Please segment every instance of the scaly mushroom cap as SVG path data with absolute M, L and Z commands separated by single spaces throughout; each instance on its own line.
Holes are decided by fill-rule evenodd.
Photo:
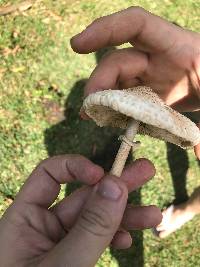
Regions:
M 139 133 L 173 143 L 184 148 L 192 147 L 200 142 L 200 131 L 196 125 L 190 120 L 168 106 L 148 87 L 139 87 L 141 86 L 125 90 L 105 90 L 91 94 L 84 100 L 83 107 L 87 115 L 93 119 L 100 127 L 109 125 L 115 127 L 126 128 L 131 117 L 140 122 Z

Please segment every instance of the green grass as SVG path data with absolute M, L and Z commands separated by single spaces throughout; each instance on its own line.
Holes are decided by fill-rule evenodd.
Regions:
M 132 5 L 139 5 L 155 13 L 192 30 L 200 31 L 200 4 L 194 0 L 159 0 L 123 1 L 117 0 L 110 2 L 106 0 L 82 1 L 63 0 L 57 1 L 46 0 L 42 1 L 38 0 L 33 8 L 23 14 L 14 14 L 0 18 L 0 148 L 1 175 L 0 186 L 0 213 L 1 215 L 12 201 L 27 176 L 40 160 L 48 156 L 63 153 L 80 153 L 89 157 L 108 169 L 113 159 L 118 143 L 113 140 L 113 136 L 117 139 L 118 132 L 113 129 L 99 129 L 91 122 L 80 121 L 78 114 L 82 99 L 82 94 L 85 80 L 89 75 L 103 52 L 87 55 L 76 55 L 70 47 L 69 40 L 73 35 L 84 29 L 86 25 L 96 18 L 125 8 Z M 159 240 L 152 235 L 150 230 L 134 232 L 134 246 L 127 251 L 106 250 L 97 266 L 118 266 L 122 267 L 135 266 L 141 267 L 184 266 L 191 267 L 199 265 L 200 241 L 200 218 L 196 218 L 165 240 Z M 155 178 L 132 196 L 134 203 L 155 204 L 162 208 L 174 200 L 175 195 L 166 154 L 166 143 L 148 138 L 140 137 L 142 141 L 142 147 L 137 153 L 137 157 L 147 157 L 153 161 L 157 169 Z M 171 152 L 176 161 L 176 168 L 172 173 L 180 179 L 179 183 L 184 185 L 184 176 L 187 177 L 186 189 L 189 195 L 200 184 L 199 167 L 192 152 L 188 151 L 188 161 L 189 167 L 184 175 L 183 165 L 187 158 L 183 152 L 179 153 L 173 147 Z M 19 50 L 15 53 L 11 52 L 17 45 Z M 0 0 L 0 5 L 8 2 Z M 15 3 L 20 1 L 13 0 L 8 3 Z

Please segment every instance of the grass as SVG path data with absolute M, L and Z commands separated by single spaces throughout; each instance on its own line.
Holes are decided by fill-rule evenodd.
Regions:
M 48 156 L 63 153 L 80 153 L 89 157 L 108 169 L 111 163 L 118 144 L 112 138 L 117 138 L 118 132 L 111 128 L 101 129 L 97 128 L 92 122 L 81 122 L 78 116 L 78 112 L 81 105 L 83 88 L 87 78 L 104 51 L 88 55 L 76 55 L 69 46 L 69 39 L 75 34 L 84 29 L 86 25 L 96 18 L 125 8 L 132 5 L 139 5 L 157 14 L 192 30 L 199 31 L 200 4 L 194 0 L 156 0 L 152 1 L 142 0 L 130 1 L 115 0 L 109 3 L 105 0 L 83 1 L 64 0 L 56 1 L 46 0 L 42 1 L 37 0 L 32 9 L 21 14 L 15 13 L 8 16 L 0 17 L 0 145 L 1 178 L 0 183 L 0 214 L 2 214 L 12 201 L 27 176 L 40 160 Z M 184 266 L 191 267 L 199 265 L 200 241 L 200 218 L 196 218 L 165 240 L 159 240 L 152 235 L 150 230 L 133 232 L 134 240 L 133 247 L 127 251 L 107 250 L 102 256 L 97 266 L 118 266 L 122 267 L 135 266 L 141 267 Z M 147 157 L 153 161 L 157 169 L 156 177 L 130 198 L 136 203 L 155 204 L 162 208 L 174 200 L 175 196 L 180 200 L 191 194 L 194 189 L 200 184 L 199 166 L 192 152 L 188 151 L 188 156 L 182 151 L 177 151 L 175 147 L 168 147 L 168 158 L 174 158 L 176 165 L 167 161 L 167 151 L 165 143 L 140 136 L 142 140 L 142 147 L 137 153 L 137 157 Z M 176 182 L 176 191 L 173 187 L 172 177 Z M 9 2 L 0 0 L 1 6 Z M 186 191 L 183 187 L 187 178 Z M 13 0 L 8 3 L 15 3 L 20 1 Z M 65 193 L 63 188 L 61 196 Z

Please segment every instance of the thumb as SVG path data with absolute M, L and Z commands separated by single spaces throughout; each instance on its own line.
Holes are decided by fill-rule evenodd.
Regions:
M 47 266 L 59 266 L 82 267 L 93 267 L 103 252 L 112 240 L 120 225 L 127 202 L 128 195 L 128 191 L 124 183 L 114 176 L 107 176 L 98 184 L 94 188 L 77 222 L 66 237 L 58 244 L 49 256 L 49 262 Z

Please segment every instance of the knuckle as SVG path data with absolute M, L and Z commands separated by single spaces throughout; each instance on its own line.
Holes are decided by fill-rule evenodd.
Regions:
M 44 171 L 49 173 L 48 168 L 49 170 L 49 165 L 50 167 L 53 159 L 54 161 L 54 158 L 58 157 L 56 156 L 48 158 L 47 158 L 41 161 L 36 167 L 33 171 L 32 174 L 34 174 L 41 175 Z
M 88 161 L 88 159 L 84 156 L 80 154 L 68 154 L 64 155 L 65 158 L 63 159 L 67 162 L 70 161 L 68 162 L 73 162 L 75 160 L 84 161 Z
M 135 15 L 135 13 L 138 14 L 144 14 L 145 13 L 145 9 L 139 6 L 134 6 L 130 7 L 130 9 Z
M 102 18 L 100 17 L 101 18 L 97 18 L 89 25 L 92 26 L 97 25 L 101 22 Z
M 50 162 L 52 158 L 49 158 L 42 160 L 36 167 L 33 171 L 31 175 L 35 174 L 36 175 L 42 175 L 43 173 L 48 171 L 48 167 L 50 164 Z
M 43 160 L 38 164 L 37 168 L 41 168 L 45 166 L 46 166 L 49 161 L 49 158 L 47 158 Z
M 109 213 L 103 208 L 98 207 L 95 211 L 90 209 L 90 208 L 85 209 L 83 213 L 81 214 L 80 219 L 78 222 L 77 226 L 85 231 L 97 236 L 104 236 L 111 235 L 113 231 L 113 222 Z
M 53 161 L 56 159 L 62 157 L 60 156 L 54 156 L 52 157 L 51 157 L 44 159 L 40 162 L 36 168 L 40 169 L 43 168 L 48 167 L 51 163 Z
M 43 160 L 37 165 L 36 169 L 41 169 L 45 168 L 45 169 L 49 167 L 50 165 L 51 167 L 51 163 L 57 160 L 68 160 L 69 158 L 74 159 L 78 158 L 80 159 L 84 159 L 84 156 L 82 156 L 78 154 L 65 154 L 61 155 L 57 155 L 52 157 L 47 158 Z

